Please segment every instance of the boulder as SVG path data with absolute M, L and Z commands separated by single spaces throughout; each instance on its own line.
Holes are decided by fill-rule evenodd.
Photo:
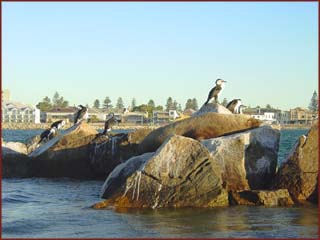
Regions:
M 258 127 L 261 123 L 261 121 L 250 117 L 250 116 L 239 114 L 227 114 L 211 113 L 207 113 L 207 114 L 189 118 L 179 121 L 173 123 L 159 128 L 153 131 L 144 138 L 139 147 L 140 154 L 147 152 L 153 152 L 157 150 L 160 146 L 167 138 L 169 136 L 173 134 L 187 137 L 199 140 L 212 138 Z
M 91 168 L 95 173 L 96 176 L 104 179 L 105 180 L 109 173 L 119 164 L 134 156 L 138 155 L 138 146 L 140 142 L 145 136 L 151 132 L 151 129 L 138 129 L 138 130 L 131 132 L 127 134 L 116 134 L 109 137 L 101 135 L 95 138 L 90 144 L 90 162 Z
M 27 147 L 24 143 L 18 142 L 2 142 L 2 154 L 3 156 L 9 154 L 18 154 L 18 153 L 26 155 L 27 153 Z
M 207 147 L 212 157 L 215 161 L 216 166 L 215 167 L 221 171 L 223 183 L 227 190 L 238 190 L 261 189 L 266 189 L 271 182 L 276 172 L 278 147 L 279 149 L 280 132 L 278 128 L 267 126 L 263 126 L 258 128 L 230 135 L 201 141 L 203 145 Z
M 217 103 L 210 103 L 203 105 L 199 110 L 192 114 L 193 117 L 203 115 L 210 112 L 225 114 L 232 114 L 232 112 L 228 109 L 222 105 Z
M 126 134 L 118 134 L 107 136 L 100 134 L 94 129 L 86 123 L 82 122 L 73 126 L 59 134 L 49 141 L 38 146 L 40 136 L 38 135 L 28 139 L 27 144 L 19 143 L 3 143 L 8 146 L 3 148 L 3 154 L 4 162 L 3 167 L 4 171 L 3 176 L 8 177 L 67 177 L 83 179 L 105 179 L 108 175 L 117 165 L 133 156 L 138 155 L 138 145 L 143 138 L 152 130 L 150 129 L 142 129 Z M 16 151 L 24 153 L 18 156 Z M 17 161 L 20 159 L 25 159 L 25 161 Z M 13 152 L 9 156 L 7 152 Z
M 281 165 L 273 183 L 272 189 L 287 188 L 291 195 L 294 200 L 298 201 L 302 201 L 308 199 L 319 185 L 317 184 L 318 170 L 318 120 L 311 128 L 306 136 L 302 135 L 298 140 L 286 159 Z M 315 201 L 314 197 L 312 201 Z
M 75 125 L 52 139 L 38 148 L 29 155 L 32 159 L 33 165 L 33 172 L 35 177 L 65 177 L 87 179 L 96 178 L 91 168 L 89 159 L 90 149 L 90 142 L 97 136 L 98 132 L 83 121 L 82 123 Z
M 113 172 L 109 175 L 102 189 L 102 197 L 108 199 L 93 206 L 96 208 L 101 208 L 113 206 L 118 208 L 125 207 L 140 207 L 150 208 L 173 207 L 205 207 L 224 206 L 228 205 L 228 197 L 227 192 L 222 187 L 221 176 L 217 173 L 213 167 L 213 161 L 207 149 L 199 142 L 190 138 L 174 135 L 169 137 L 155 153 L 146 153 L 142 155 L 131 158 L 126 162 L 116 167 Z
M 273 207 L 276 206 L 289 206 L 294 204 L 287 189 L 279 189 L 274 191 L 260 190 L 235 191 L 230 191 L 229 194 L 229 199 L 230 205 L 261 205 Z
M 17 142 L 2 142 L 2 177 L 5 178 L 27 177 L 31 177 L 32 175 L 31 163 L 29 158 L 27 156 L 27 148 L 25 144 Z

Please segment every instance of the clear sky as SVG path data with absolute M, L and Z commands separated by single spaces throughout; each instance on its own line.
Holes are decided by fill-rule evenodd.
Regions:
M 157 2 L 114 3 L 110 2 L 63 2 L 38 2 L 4 2 L 2 6 L 2 89 L 10 89 L 12 100 L 35 104 L 47 96 L 51 98 L 56 90 L 72 104 L 87 104 L 92 105 L 95 99 L 103 100 L 108 95 L 114 105 L 118 97 L 122 97 L 126 106 L 134 96 L 138 105 L 153 99 L 157 105 L 164 105 L 169 95 L 184 107 L 188 98 L 197 98 L 200 107 L 204 102 L 216 79 L 221 78 L 228 81 L 220 99 L 242 98 L 244 104 L 254 106 L 268 104 L 286 110 L 297 106 L 308 107 L 313 91 L 318 89 L 318 4 L 314 2 L 274 2 L 270 3 L 264 2 L 249 3 L 245 2 L 177 2 L 173 3 Z

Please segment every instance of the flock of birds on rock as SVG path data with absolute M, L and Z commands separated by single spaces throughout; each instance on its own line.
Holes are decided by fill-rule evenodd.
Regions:
M 42 132 L 40 136 L 40 140 L 38 143 L 38 145 L 43 142 L 46 142 L 50 140 L 55 136 L 57 135 L 58 131 L 59 130 L 63 128 L 63 126 L 67 123 L 63 120 L 59 120 L 51 124 L 50 128 L 49 128 Z M 88 120 L 88 108 L 82 105 L 78 105 L 78 110 L 75 114 L 74 125 L 79 123 L 84 120 Z M 102 132 L 102 136 L 103 135 L 109 136 L 108 135 L 111 130 L 112 125 L 116 122 L 114 113 L 110 113 L 112 114 L 106 116 L 105 124 L 104 127 L 104 131 Z
M 39 144 L 44 141 L 48 141 L 58 134 L 58 130 L 62 129 L 66 122 L 62 119 L 51 124 L 50 128 L 41 133 L 40 138 Z M 224 88 L 225 81 L 221 79 L 217 79 L 215 82 L 215 87 L 213 87 L 209 93 L 207 100 L 204 105 L 206 105 L 214 100 L 215 103 L 219 103 L 218 98 Z M 242 108 L 247 107 L 242 104 L 241 99 L 234 99 L 228 103 L 226 107 L 228 109 L 235 114 L 242 114 Z M 79 105 L 78 110 L 75 114 L 74 125 L 84 120 L 88 119 L 88 110 L 84 105 Z M 111 131 L 111 127 L 115 122 L 114 112 L 106 117 L 104 128 L 102 135 L 107 135 Z
M 217 79 L 215 83 L 216 85 L 217 86 L 213 87 L 209 93 L 207 100 L 204 104 L 205 105 L 214 100 L 215 103 L 219 103 L 218 98 L 224 88 L 224 83 L 225 85 L 226 81 L 221 79 Z M 230 110 L 232 113 L 237 114 L 242 114 L 242 109 L 246 107 L 247 106 L 242 105 L 241 99 L 233 99 L 233 100 L 229 102 L 226 106 L 226 108 Z

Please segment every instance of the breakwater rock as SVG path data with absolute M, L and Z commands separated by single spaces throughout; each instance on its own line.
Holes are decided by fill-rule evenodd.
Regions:
M 223 189 L 221 175 L 215 172 L 215 170 L 212 166 L 214 161 L 209 152 L 203 145 L 194 139 L 173 135 L 167 139 L 159 149 L 154 153 L 147 153 L 140 156 L 131 158 L 127 162 L 120 165 L 110 174 L 103 187 L 102 193 L 102 197 L 109 198 L 108 203 L 113 204 L 117 207 L 147 207 L 151 208 L 166 207 L 177 207 L 192 206 L 196 207 L 211 206 L 224 206 L 228 205 L 228 199 L 227 192 Z
M 141 129 L 135 132 L 119 136 L 104 136 L 100 134 L 86 123 L 83 123 L 75 125 L 65 131 L 63 134 L 59 134 L 49 141 L 37 147 L 40 137 L 36 136 L 30 139 L 27 144 L 19 143 L 6 143 L 2 145 L 3 150 L 3 177 L 68 177 L 80 179 L 105 179 L 114 167 L 132 156 L 137 154 L 137 145 L 142 138 L 152 130 Z
M 295 201 L 302 201 L 307 200 L 311 198 L 313 202 L 317 202 L 318 176 L 318 161 L 319 163 L 318 154 L 319 149 L 318 142 L 318 121 L 313 124 L 313 125 L 306 136 L 302 135 L 298 140 L 286 159 L 281 166 L 274 180 L 273 185 L 273 189 L 282 188 L 287 188 L 291 195 Z
M 148 135 L 144 139 L 141 143 L 139 147 L 139 151 L 140 153 L 156 151 L 160 146 L 170 135 L 174 134 L 200 140 L 212 138 L 258 127 L 262 122 L 258 120 L 246 115 L 234 114 L 222 114 L 210 112 L 207 114 L 189 118 L 159 128 L 153 131 Z
M 259 189 L 267 189 L 276 173 L 278 147 L 280 135 L 279 130 L 268 126 L 263 126 L 258 128 L 216 138 L 199 141 L 186 137 L 174 135 L 169 136 L 166 140 L 156 151 L 131 158 L 127 162 L 117 166 L 107 179 L 102 189 L 101 196 L 107 200 L 94 204 L 93 208 L 124 207 L 141 207 L 150 208 L 173 207 L 204 207 L 227 206 L 235 201 L 230 202 L 227 192 L 232 192 Z M 273 205 L 277 200 L 268 201 L 262 200 L 255 205 Z M 262 198 L 274 194 L 260 194 Z M 283 205 L 285 201 L 279 200 L 279 204 Z

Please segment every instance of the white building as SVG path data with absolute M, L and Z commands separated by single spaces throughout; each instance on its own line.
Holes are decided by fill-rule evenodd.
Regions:
M 274 112 L 266 112 L 262 113 L 254 114 L 251 115 L 252 117 L 260 120 L 265 122 L 272 123 L 277 121 L 276 116 Z
M 5 123 L 40 123 L 40 110 L 37 108 L 33 106 L 20 103 L 16 102 L 3 101 L 2 104 L 2 122 Z

